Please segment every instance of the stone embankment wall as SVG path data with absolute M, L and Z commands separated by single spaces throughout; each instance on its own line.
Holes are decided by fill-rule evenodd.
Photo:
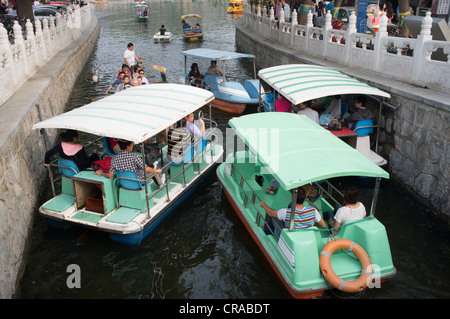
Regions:
M 43 152 L 47 147 L 40 133 L 31 129 L 34 124 L 40 121 L 39 112 L 36 104 L 40 107 L 42 119 L 46 119 L 64 111 L 73 86 L 95 46 L 100 30 L 97 19 L 93 16 L 90 23 L 81 35 L 52 58 L 50 62 L 42 68 L 30 79 L 7 101 L 0 108 L 0 121 L 14 128 L 5 132 L 3 124 L 0 130 L 0 298 L 12 298 L 16 292 L 16 288 L 22 272 L 28 236 L 32 225 L 34 215 L 37 210 L 39 195 L 47 177 L 46 172 L 42 164 Z M 56 136 L 51 136 L 52 143 Z
M 391 97 L 389 103 L 391 107 L 383 105 L 380 127 L 378 153 L 388 160 L 388 169 L 392 179 L 398 182 L 402 187 L 428 207 L 437 216 L 450 224 L 450 94 L 415 86 L 395 80 L 391 77 L 378 74 L 356 67 L 344 66 L 332 61 L 288 47 L 274 41 L 270 41 L 246 27 L 245 21 L 241 19 L 236 22 L 236 43 L 239 51 L 256 55 L 258 69 L 282 64 L 299 63 L 316 64 L 331 67 L 390 93 Z M 372 102 L 373 112 L 378 115 L 379 102 Z M 353 105 L 353 101 L 349 101 L 349 106 Z

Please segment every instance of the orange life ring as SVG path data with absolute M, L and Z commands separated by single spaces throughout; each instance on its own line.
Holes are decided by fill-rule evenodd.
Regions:
M 356 292 L 364 290 L 367 287 L 368 281 L 372 274 L 369 269 L 371 269 L 371 261 L 366 251 L 358 244 L 348 239 L 337 239 L 327 243 L 323 248 L 320 254 L 319 261 L 321 270 L 325 278 L 332 286 L 345 292 Z M 332 254 L 339 249 L 345 249 L 351 251 L 358 257 L 362 267 L 362 273 L 358 279 L 351 281 L 346 281 L 337 276 L 331 267 L 330 260 Z

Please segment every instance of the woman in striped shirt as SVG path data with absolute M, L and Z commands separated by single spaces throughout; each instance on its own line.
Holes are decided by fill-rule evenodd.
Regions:
M 306 197 L 306 193 L 304 189 L 300 187 L 297 193 L 297 200 L 294 219 L 294 229 L 299 229 L 308 228 L 314 225 L 320 228 L 325 228 L 326 226 L 325 222 L 321 217 L 319 213 L 315 208 L 302 205 Z M 290 220 L 291 208 L 283 208 L 279 210 L 275 210 L 269 207 L 266 203 L 262 201 L 260 205 L 266 212 L 270 217 L 277 218 L 284 222 L 286 227 L 290 227 Z

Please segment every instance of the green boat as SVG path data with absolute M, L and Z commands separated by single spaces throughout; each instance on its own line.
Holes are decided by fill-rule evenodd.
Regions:
M 145 4 L 135 4 L 135 17 L 137 22 L 148 22 L 149 18 L 148 6 Z
M 356 150 L 305 116 L 281 112 L 265 112 L 233 118 L 228 123 L 235 132 L 234 149 L 216 171 L 228 200 L 274 271 L 293 297 L 298 298 L 309 298 L 319 296 L 326 290 L 336 288 L 346 291 L 357 291 L 380 286 L 380 282 L 395 275 L 395 271 L 386 230 L 382 223 L 374 217 L 379 188 L 381 179 L 389 179 L 389 174 Z M 289 203 L 296 207 L 296 194 L 299 187 L 314 186 L 319 195 L 310 204 L 305 201 L 304 206 L 314 206 L 322 217 L 324 211 L 333 211 L 333 206 L 340 205 L 339 196 L 344 196 L 332 182 L 339 178 L 349 178 L 353 176 L 363 176 L 373 178 L 374 182 L 372 202 L 366 218 L 342 224 L 338 233 L 332 236 L 330 229 L 313 226 L 305 229 L 294 229 L 294 219 L 290 219 L 289 227 L 279 226 L 276 221 L 272 220 L 275 227 L 270 226 L 271 217 L 260 206 L 260 202 L 264 202 L 273 209 L 287 208 Z M 274 177 L 281 185 L 274 195 L 267 193 L 264 189 L 269 186 Z M 355 248 L 357 256 L 341 248 L 351 249 L 358 246 L 360 251 L 367 254 L 364 258 Z M 238 138 L 245 144 L 245 150 L 238 150 Z

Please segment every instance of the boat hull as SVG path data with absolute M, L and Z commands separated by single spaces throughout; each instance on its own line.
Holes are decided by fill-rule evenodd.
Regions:
M 165 209 L 161 212 L 160 212 L 156 218 L 152 218 L 151 222 L 144 227 L 141 232 L 129 234 L 123 234 L 109 233 L 110 239 L 116 242 L 128 245 L 139 245 L 142 240 L 147 236 L 168 216 L 187 198 L 197 189 L 204 180 L 210 176 L 217 164 L 212 164 L 202 175 L 195 183 L 190 186 L 175 200 Z
M 298 299 L 309 299 L 317 297 L 320 297 L 327 288 L 314 291 L 306 290 L 308 291 L 302 292 L 296 291 L 283 277 L 280 272 L 278 268 L 269 256 L 268 252 L 266 250 L 252 230 L 247 221 L 244 217 L 231 196 L 224 186 L 224 193 L 228 201 L 237 215 L 256 244 L 266 260 L 279 279 L 283 284 L 293 298 Z
M 222 111 L 230 113 L 239 115 L 243 113 L 245 111 L 246 105 L 247 104 L 241 103 L 236 103 L 225 101 L 217 98 L 212 101 L 212 107 L 213 107 Z
M 199 41 L 203 40 L 203 33 L 195 34 L 196 33 L 188 34 L 184 34 L 183 32 L 183 39 L 188 42 Z
M 43 204 L 39 210 L 41 214 L 47 218 L 48 225 L 62 229 L 67 229 L 73 227 L 81 227 L 108 233 L 111 240 L 128 245 L 139 245 L 144 238 L 146 237 L 168 216 L 189 196 L 202 184 L 205 179 L 209 177 L 223 157 L 223 147 L 216 145 L 211 150 L 207 150 L 201 162 L 192 164 L 192 172 L 199 166 L 201 169 L 200 173 L 193 174 L 191 178 L 186 182 L 185 187 L 182 183 L 175 184 L 171 182 L 169 185 L 169 195 L 170 201 L 168 204 L 165 192 L 159 200 L 159 204 L 149 213 L 144 209 L 129 222 L 122 225 L 118 224 L 113 225 L 106 223 L 109 214 L 104 217 L 100 216 L 93 222 L 88 220 L 88 218 L 72 218 L 85 210 L 80 211 L 76 209 L 74 204 L 65 208 L 57 210 L 49 210 L 49 205 L 61 195 L 57 196 Z M 105 196 L 110 198 L 111 192 L 105 191 Z M 70 180 L 68 178 L 65 184 L 69 185 Z M 72 195 L 63 195 L 67 199 Z M 132 200 L 140 200 L 136 197 L 132 197 Z M 117 210 L 125 208 L 121 206 Z
M 217 168 L 216 173 L 222 185 L 226 198 L 265 258 L 275 273 L 292 297 L 299 299 L 317 298 L 327 290 L 334 288 L 320 275 L 319 258 L 321 247 L 327 243 L 329 239 L 327 234 L 314 227 L 309 231 L 290 231 L 283 227 L 276 236 L 272 233 L 268 233 L 264 224 L 265 212 L 259 210 L 259 201 L 272 201 L 276 208 L 290 201 L 291 195 L 288 191 L 278 190 L 276 197 L 266 194 L 263 189 L 268 186 L 273 177 L 269 175 L 264 176 L 263 185 L 258 185 L 255 180 L 256 171 L 261 168 L 253 162 L 248 152 L 237 152 L 235 159 L 231 153 L 225 162 Z M 339 237 L 347 236 L 359 244 L 363 245 L 370 254 L 372 262 L 380 267 L 379 280 L 383 281 L 394 276 L 396 271 L 393 265 L 385 229 L 379 221 L 373 219 L 354 225 L 348 226 L 340 232 Z M 336 264 L 336 273 L 345 280 L 351 281 L 359 277 L 361 273 L 361 265 L 357 259 L 349 258 L 341 251 L 334 259 L 333 268 Z M 246 176 L 246 182 L 240 181 L 241 176 Z M 233 160 L 236 170 L 231 169 Z M 256 192 L 257 197 L 253 197 L 252 190 Z M 257 209 L 262 214 L 258 216 Z M 321 202 L 319 207 L 324 207 Z M 244 200 L 247 196 L 248 201 Z

